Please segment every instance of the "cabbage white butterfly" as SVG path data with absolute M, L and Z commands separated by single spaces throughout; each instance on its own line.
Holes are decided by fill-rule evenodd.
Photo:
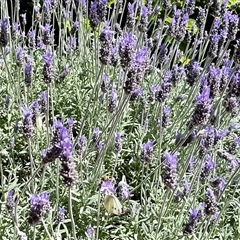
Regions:
M 106 196 L 104 203 L 104 205 L 106 209 L 108 212 L 108 213 L 117 215 L 121 215 L 123 213 L 123 209 L 121 204 L 117 197 L 112 193 L 111 194 Z

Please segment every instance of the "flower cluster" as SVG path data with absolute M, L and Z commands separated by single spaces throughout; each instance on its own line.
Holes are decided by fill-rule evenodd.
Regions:
M 177 153 L 176 153 L 172 155 L 167 151 L 165 151 L 163 156 L 162 159 L 163 164 L 164 172 L 162 176 L 163 181 L 166 186 L 171 189 L 175 189 L 177 187 L 178 183 L 177 166 Z
M 30 200 L 30 211 L 28 220 L 29 224 L 33 226 L 40 222 L 43 216 L 49 212 L 50 210 L 50 201 L 49 203 L 50 195 L 46 192 L 44 192 L 37 195 L 31 195 Z

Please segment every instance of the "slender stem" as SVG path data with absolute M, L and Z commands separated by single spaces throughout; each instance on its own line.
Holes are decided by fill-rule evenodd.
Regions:
M 76 240 L 77 240 L 76 234 L 75 223 L 73 214 L 72 203 L 71 188 L 69 188 L 68 191 L 68 198 L 69 208 L 69 212 L 71 220 L 71 223 L 73 235 L 73 239 Z
M 100 205 L 101 195 L 99 190 L 98 195 L 98 204 L 97 219 L 97 227 L 96 236 L 96 240 L 98 240 L 99 236 L 99 230 L 100 216 Z

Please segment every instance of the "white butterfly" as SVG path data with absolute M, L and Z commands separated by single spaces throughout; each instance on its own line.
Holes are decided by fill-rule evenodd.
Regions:
M 123 208 L 120 202 L 116 196 L 112 193 L 111 194 L 106 196 L 104 203 L 104 205 L 105 207 L 108 212 L 108 213 L 117 215 L 121 215 L 123 212 Z

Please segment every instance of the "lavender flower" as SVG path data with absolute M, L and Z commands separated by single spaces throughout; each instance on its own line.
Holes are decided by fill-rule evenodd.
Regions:
M 100 131 L 98 127 L 95 127 L 93 131 L 93 135 L 92 139 L 93 143 L 97 143 L 99 139 Z
M 129 29 L 133 29 L 133 28 L 135 24 L 135 11 L 134 13 L 135 7 L 134 9 L 135 5 L 134 7 L 135 4 L 134 3 L 130 4 L 132 3 L 128 3 L 128 10 L 127 14 L 126 25 Z
M 51 23 L 52 5 L 52 0 L 44 0 L 43 7 L 44 19 L 44 23 L 49 24 Z
M 20 14 L 20 16 L 22 19 L 22 24 L 25 26 L 27 23 L 26 17 L 26 13 L 22 14 Z
M 162 159 L 163 164 L 164 168 L 164 172 L 162 177 L 163 179 L 163 181 L 166 186 L 171 189 L 175 189 L 178 183 L 177 168 L 177 153 L 176 153 L 172 155 L 167 151 L 165 151 L 163 156 Z
M 171 81 L 172 75 L 171 71 L 167 71 L 164 78 L 162 83 L 157 93 L 156 94 L 157 100 L 162 103 L 163 102 L 167 99 L 170 93 L 172 85 Z
M 86 137 L 83 135 L 79 137 L 77 147 L 76 146 L 77 150 L 77 152 L 79 155 L 83 155 L 82 154 L 85 148 L 86 144 Z
M 158 85 L 154 85 L 150 87 L 150 93 L 149 100 L 152 101 L 156 100 L 157 94 L 160 90 L 162 88 Z
M 46 92 L 44 91 L 40 93 L 40 102 L 41 112 L 44 113 L 45 113 L 47 104 L 47 99 Z
M 135 58 L 136 52 L 136 46 L 137 42 L 136 41 L 136 37 L 130 33 L 125 33 L 125 34 L 121 39 L 120 37 L 119 45 L 119 49 L 120 61 L 121 65 L 124 70 L 125 71 L 129 69 L 133 66 Z
M 210 155 L 207 155 L 205 159 L 205 162 L 203 166 L 202 165 L 202 170 L 200 176 L 201 181 L 205 181 L 209 176 L 212 171 L 213 171 L 214 167 L 214 163 Z
M 223 102 L 223 106 L 224 106 L 226 111 L 232 114 L 230 115 L 232 116 L 236 116 L 238 114 L 239 106 L 239 102 L 237 97 L 233 95 L 227 95 L 224 100 Z
M 121 133 L 117 132 L 116 134 L 115 132 L 115 146 L 114 144 L 115 149 L 115 153 L 119 154 L 121 152 L 122 148 L 122 144 L 123 140 L 122 141 Z
M 148 139 L 147 143 L 143 143 L 141 146 L 141 161 L 144 163 L 150 163 L 152 161 L 153 157 L 153 146 L 154 142 L 149 140 Z
M 193 234 L 194 230 L 195 230 L 199 219 L 198 218 L 198 210 L 195 208 L 193 208 L 190 212 L 189 216 L 189 220 L 188 223 L 184 224 L 183 229 L 183 234 L 186 236 Z
M 110 29 L 109 22 L 106 22 L 103 29 L 102 30 L 100 34 L 100 40 L 101 44 L 100 53 L 100 60 L 103 65 L 106 65 L 111 64 L 111 52 L 110 50 L 112 47 L 113 31 Z
M 86 233 L 87 231 L 87 235 L 90 237 L 93 237 L 94 233 L 94 229 L 90 224 L 87 228 Z
M 240 138 L 236 137 L 238 138 L 235 138 L 234 140 L 229 147 L 228 152 L 229 150 L 229 153 L 234 155 L 236 152 L 236 151 L 238 148 L 240 144 Z
M 13 41 L 14 39 L 14 42 L 17 38 L 19 34 L 19 23 L 13 23 L 12 26 L 12 30 L 11 35 Z
M 50 201 L 49 203 L 50 195 L 46 192 L 44 192 L 37 195 L 31 195 L 30 200 L 30 205 L 31 203 L 29 216 L 28 220 L 29 224 L 33 226 L 37 224 L 42 218 L 42 217 L 50 211 Z
M 137 89 L 137 88 L 144 76 L 148 61 L 148 49 L 145 47 L 144 47 L 138 51 L 135 57 L 135 60 L 134 65 L 132 65 L 127 74 L 127 79 L 124 85 L 124 89 L 127 94 L 131 93 L 135 90 Z
M 165 128 L 168 126 L 170 118 L 170 108 L 168 106 L 164 106 L 163 108 L 162 117 L 162 127 Z
M 216 177 L 212 179 L 211 178 L 210 184 L 211 186 L 218 189 L 218 191 L 222 191 L 224 189 L 226 182 L 226 180 L 222 177 Z
M 126 199 L 129 198 L 130 195 L 129 186 L 126 181 L 125 175 L 124 177 L 123 175 L 122 181 L 120 181 L 117 188 L 117 192 L 119 196 L 121 196 L 122 199 Z
M 9 109 L 10 103 L 10 98 L 7 94 L 6 96 L 5 99 L 5 108 L 8 109 Z
M 114 83 L 112 86 L 112 90 L 110 94 L 109 100 L 109 104 L 108 109 L 110 113 L 112 113 L 116 110 L 118 102 L 117 97 L 116 85 Z
M 7 32 L 8 28 L 8 20 L 9 19 L 5 18 L 1 20 L 1 25 L 0 40 L 0 44 L 2 47 L 6 47 L 8 42 L 8 36 Z
M 190 15 L 192 15 L 194 13 L 195 5 L 195 0 L 185 0 L 185 5 L 186 3 L 185 8 L 186 12 Z
M 118 51 L 116 47 L 110 47 L 110 57 L 111 57 L 109 65 L 114 66 L 112 67 L 116 67 L 118 64 Z
M 103 93 L 106 93 L 108 91 L 109 87 L 109 78 L 107 74 L 103 74 L 102 78 L 101 89 Z
M 140 97 L 138 96 L 141 96 L 143 92 L 142 90 L 138 88 L 139 89 L 135 89 L 131 94 L 130 101 L 134 101 Z
M 183 78 L 184 78 L 185 74 L 185 69 L 182 67 L 180 67 L 176 64 L 175 64 L 172 69 L 171 72 L 172 74 L 171 81 L 174 87 L 175 86 L 176 86 L 179 81 Z
M 208 150 L 211 150 L 215 144 L 215 130 L 213 126 L 209 126 L 211 127 L 206 127 L 204 136 L 202 140 L 201 139 L 200 154 L 202 156 L 204 156 Z
M 94 31 L 95 31 L 97 27 L 100 22 L 99 16 L 98 14 L 98 10 L 97 1 L 95 0 L 91 2 L 90 9 L 90 25 L 93 30 Z
M 100 141 L 99 141 L 96 146 L 97 148 L 97 154 L 96 158 L 98 158 L 99 154 L 101 151 L 103 147 L 104 143 Z
M 206 21 L 206 10 L 200 7 L 198 8 L 199 12 L 196 20 L 196 24 L 199 30 L 200 39 L 201 38 L 203 37 L 204 29 L 204 25 Z
M 13 189 L 12 189 L 8 190 L 8 191 L 6 203 L 6 207 L 8 212 L 12 217 L 14 213 L 14 211 L 13 211 L 15 206 L 15 202 L 14 198 L 15 190 Z
M 216 203 L 216 198 L 213 191 L 209 188 L 207 190 L 205 201 L 205 211 L 206 215 L 214 215 L 217 211 L 218 213 L 217 201 Z
M 139 31 L 142 32 L 146 32 L 147 30 L 148 22 L 148 18 L 149 12 L 148 7 L 144 6 L 141 7 L 141 12 L 140 23 L 138 27 Z
M 158 60 L 159 64 L 161 64 L 167 60 L 167 54 L 168 50 L 165 44 L 161 44 L 163 45 L 160 45 L 158 53 Z
M 75 34 L 79 27 L 79 23 L 80 22 L 76 21 L 72 24 L 74 25 L 72 26 L 70 34 L 73 35 Z
M 54 78 L 55 70 L 53 63 L 53 55 L 51 51 L 50 50 L 46 50 L 43 56 L 43 59 L 45 63 L 44 64 L 43 71 L 44 81 L 47 85 L 48 84 L 52 82 Z
M 23 118 L 23 134 L 26 139 L 27 137 L 27 139 L 32 137 L 33 133 L 33 126 L 32 117 L 32 113 L 29 108 L 25 107 L 23 109 L 24 120 Z
M 50 24 L 46 24 L 45 26 L 41 26 L 43 33 L 43 39 L 42 39 L 44 44 L 46 45 L 50 45 L 52 41 L 51 26 Z
M 112 181 L 108 180 L 103 180 L 100 185 L 100 192 L 106 195 L 110 195 L 111 193 L 115 194 L 116 190 L 115 189 L 114 183 Z
M 181 9 L 176 9 L 176 6 L 173 7 L 174 13 L 174 15 L 170 22 L 169 33 L 170 35 L 178 41 L 180 42 L 183 41 L 184 38 L 186 33 L 186 28 L 188 23 L 189 17 L 188 13 L 185 13 L 180 10 Z
M 167 10 L 171 9 L 172 5 L 170 0 L 163 0 L 163 8 Z
M 98 6 L 97 11 L 99 18 L 100 21 L 104 22 L 106 21 L 107 9 L 107 2 L 109 1 L 105 0 L 98 0 Z
M 196 101 L 197 101 L 196 107 L 193 113 L 191 123 L 190 121 L 190 126 L 194 126 L 205 125 L 209 119 L 210 118 L 211 108 L 210 90 L 209 87 L 205 86 L 202 90 L 202 92 L 196 97 Z
M 235 156 L 229 153 L 225 150 L 218 150 L 217 153 L 219 157 L 227 161 L 228 163 L 229 161 L 231 171 L 235 171 L 236 167 L 238 167 L 239 163 L 235 157 Z
M 187 81 L 190 86 L 193 86 L 195 83 L 200 74 L 200 71 L 201 69 L 197 61 L 191 60 L 188 65 L 187 64 L 186 71 Z
M 58 224 L 63 222 L 65 217 L 65 211 L 66 211 L 64 207 L 59 207 L 57 216 L 56 223 Z
M 60 175 L 62 176 L 64 184 L 68 187 L 70 188 L 71 187 L 77 182 L 78 178 L 78 173 L 76 169 L 76 165 L 74 160 L 72 150 L 73 152 L 73 146 L 71 141 L 68 135 L 68 132 L 66 128 L 65 127 L 61 129 L 61 137 L 63 140 L 61 141 L 62 153 L 60 158 L 61 162 L 62 169 L 60 171 Z
M 193 157 L 191 157 L 189 161 L 189 166 L 188 164 L 187 172 L 189 173 L 193 172 L 194 168 L 194 164 L 195 158 Z
M 213 66 L 210 66 L 208 72 L 208 83 L 210 86 L 210 97 L 212 98 L 216 96 L 218 94 L 220 86 L 221 75 L 221 71 L 220 69 Z
M 34 30 L 31 31 L 29 31 L 29 47 L 31 50 L 35 49 L 36 45 L 36 38 L 35 40 L 36 34 Z
M 33 74 L 32 63 L 31 59 L 28 59 L 25 66 L 25 81 L 26 87 L 30 87 L 32 82 Z

